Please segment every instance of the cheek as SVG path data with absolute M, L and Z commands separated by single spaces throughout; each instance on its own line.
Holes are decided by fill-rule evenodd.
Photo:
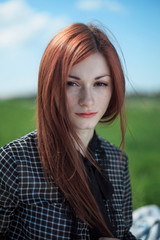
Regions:
M 72 88 L 74 89 L 69 89 L 66 93 L 66 99 L 67 103 L 69 106 L 74 105 L 79 101 L 80 92 L 79 89 Z
M 99 93 L 99 97 L 97 99 L 97 104 L 100 104 L 98 105 L 104 107 L 102 108 L 107 108 L 107 106 L 108 106 L 111 99 L 111 95 L 112 95 L 109 91 L 109 93 L 102 94 L 100 95 Z
M 70 111 L 75 108 L 76 102 L 76 98 L 72 96 L 69 95 L 66 97 L 66 101 L 67 109 Z
M 111 98 L 112 94 L 110 93 L 109 93 L 105 95 L 99 99 L 98 103 L 99 107 L 101 107 L 102 112 L 105 113 L 109 105 Z

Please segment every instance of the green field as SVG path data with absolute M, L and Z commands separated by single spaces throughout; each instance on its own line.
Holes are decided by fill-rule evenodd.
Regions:
M 156 204 L 160 206 L 160 192 L 159 188 L 160 178 L 159 169 L 160 163 L 160 98 L 158 97 L 131 97 L 127 98 L 126 103 L 128 128 L 126 134 L 126 144 L 125 151 L 129 158 L 129 163 L 131 178 L 133 198 L 133 207 L 135 209 L 144 205 L 152 204 Z M 0 120 L 0 146 L 2 146 L 10 141 L 27 133 L 36 128 L 36 102 L 34 98 L 23 99 L 0 100 L 0 111 L 1 115 Z M 109 126 L 99 125 L 98 124 L 97 131 L 100 135 L 118 146 L 120 143 L 120 133 L 118 120 Z

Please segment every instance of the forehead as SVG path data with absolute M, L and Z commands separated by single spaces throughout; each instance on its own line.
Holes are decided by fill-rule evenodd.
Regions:
M 94 78 L 101 75 L 106 74 L 110 74 L 110 70 L 106 60 L 104 56 L 100 53 L 99 52 L 91 55 L 82 61 L 72 67 L 70 74 L 73 75 L 74 75 L 80 78 Z

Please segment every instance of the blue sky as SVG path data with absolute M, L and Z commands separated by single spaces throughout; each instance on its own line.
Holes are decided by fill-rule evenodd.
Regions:
M 0 0 L 0 98 L 10 96 L 27 94 L 37 92 L 37 87 L 38 71 L 41 58 L 46 46 L 55 33 L 69 24 L 75 22 L 81 22 L 85 23 L 92 22 L 106 27 L 113 33 L 118 43 L 113 38 L 113 42 L 116 46 L 119 52 L 121 47 L 123 54 L 120 54 L 121 59 L 124 56 L 127 70 L 125 70 L 126 73 L 127 91 L 148 92 L 155 92 L 160 91 L 160 0 L 154 0 L 88 0 L 16 0 L 4 1 Z

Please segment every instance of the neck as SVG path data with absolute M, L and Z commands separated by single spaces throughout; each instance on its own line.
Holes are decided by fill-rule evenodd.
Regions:
M 94 129 L 90 129 L 92 130 L 83 130 L 77 131 L 77 134 L 78 136 L 81 140 L 85 148 L 87 149 L 89 143 L 92 138 L 94 133 Z

